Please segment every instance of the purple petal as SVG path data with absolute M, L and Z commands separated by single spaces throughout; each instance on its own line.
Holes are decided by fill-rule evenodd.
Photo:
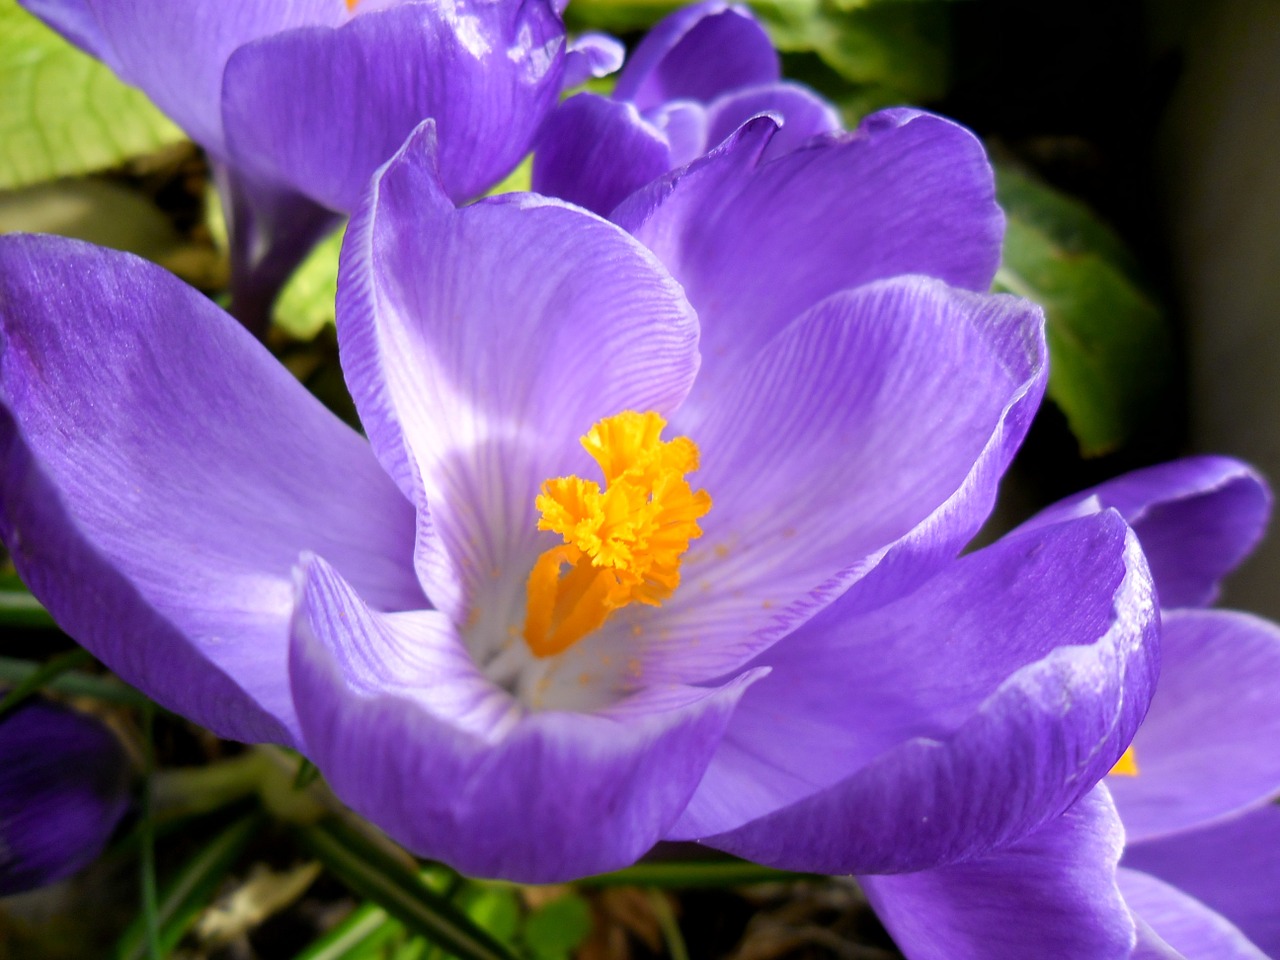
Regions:
M 1160 878 L 1224 916 L 1270 956 L 1280 956 L 1280 855 L 1280 807 L 1271 805 L 1211 826 L 1158 840 L 1130 844 L 1125 854 L 1125 865 Z
M 779 131 L 770 141 L 762 157 L 764 162 L 799 148 L 816 135 L 839 131 L 842 125 L 839 113 L 831 104 L 809 89 L 796 83 L 778 82 L 734 91 L 714 101 L 709 110 L 707 143 L 715 145 L 730 137 L 741 125 L 754 117 L 767 113 L 776 117 L 782 123 Z
M 1139 943 L 1133 957 L 1145 960 L 1149 957 L 1172 957 L 1176 960 L 1268 960 L 1267 956 L 1229 921 L 1182 891 L 1144 873 L 1122 868 L 1116 874 L 1128 905 L 1139 922 Z
M 130 774 L 127 758 L 117 739 L 101 724 L 86 715 L 34 698 L 0 719 L 0 854 L 0 897 L 48 884 L 76 872 L 99 855 L 128 806 Z
M 70 42 L 105 63 L 117 72 L 122 72 L 110 43 L 104 38 L 94 10 L 93 0 L 19 0 L 20 5 L 60 34 Z
M 92 49 L 128 82 L 144 90 L 151 99 L 195 140 L 218 156 L 226 156 L 220 105 L 224 68 L 234 49 L 254 39 L 288 29 L 310 25 L 335 25 L 348 18 L 345 8 L 333 0 L 291 0 L 287 2 L 263 2 L 259 0 L 186 0 L 178 6 L 167 0 L 87 0 L 97 18 L 104 43 L 110 45 L 111 58 L 101 46 Z
M 1280 794 L 1280 642 L 1280 626 L 1248 615 L 1234 612 L 1182 610 L 1164 613 L 1162 676 L 1148 716 L 1133 743 L 1139 775 L 1108 778 L 1131 841 L 1167 835 L 1230 816 Z
M 971 290 L 988 290 L 998 261 L 1004 218 L 995 202 L 992 173 L 981 144 L 971 132 L 939 117 L 907 111 L 888 111 L 868 117 L 856 132 L 821 139 L 767 163 L 759 162 L 777 125 L 769 120 L 752 121 L 710 155 L 632 195 L 610 216 L 649 246 L 684 286 L 702 324 L 703 369 L 690 403 L 708 405 L 769 340 L 802 312 L 834 292 L 900 274 L 919 273 Z
M 779 58 L 767 34 L 744 6 L 730 5 L 719 0 L 710 0 L 676 11 L 654 26 L 633 52 L 619 76 L 614 93 L 615 99 L 634 102 L 642 112 L 671 100 L 684 99 L 706 102 L 737 88 L 775 81 L 779 78 Z
M 509 194 L 456 210 L 441 191 L 431 167 L 429 123 L 381 173 L 368 204 L 346 231 L 337 307 L 344 370 L 374 448 L 402 489 L 423 509 L 428 502 L 440 537 L 466 583 L 522 583 L 546 541 L 537 533 L 534 501 L 543 480 L 587 471 L 591 463 L 578 441 L 598 419 L 627 409 L 669 412 L 680 403 L 697 369 L 697 322 L 679 288 L 645 249 L 613 225 L 565 204 L 532 195 Z M 456 589 L 422 572 L 435 605 L 464 620 Z M 440 550 L 424 548 L 419 560 Z
M 1219 582 L 1251 552 L 1262 536 L 1270 514 L 1271 498 L 1265 481 L 1250 466 L 1230 458 L 1203 456 L 1187 458 L 1132 472 L 1058 502 L 1032 518 L 1025 526 L 1031 527 L 1102 508 L 1116 508 L 1135 529 L 1148 556 L 1163 607 L 1206 606 L 1218 596 Z
M 302 549 L 318 550 L 347 572 L 379 608 L 423 604 L 410 564 L 412 513 L 357 435 L 316 402 L 253 338 L 207 300 L 160 268 L 130 256 L 56 238 L 13 236 L 0 239 L 0 400 L 0 451 L 0 530 L 22 577 L 63 627 L 122 677 L 161 703 L 228 738 L 295 743 L 296 725 L 286 671 L 291 568 Z
M 669 636 L 645 663 L 648 678 L 692 683 L 729 672 L 820 609 L 852 583 L 866 606 L 900 595 L 952 558 L 975 533 L 989 511 L 999 476 L 1017 446 L 1042 388 L 1044 372 L 1039 309 L 1023 300 L 954 290 L 933 279 L 912 277 L 878 283 L 833 296 L 810 311 L 773 341 L 735 383 L 726 383 L 704 423 L 678 414 L 672 428 L 692 436 L 702 451 L 697 483 L 710 493 L 714 505 L 683 565 L 681 592 L 641 621 L 648 635 Z
M 702 774 L 736 702 L 755 675 L 745 675 L 719 689 L 680 687 L 652 688 L 596 714 L 524 711 L 506 692 L 486 682 L 467 659 L 449 621 L 436 612 L 382 615 L 371 612 L 328 566 L 317 560 L 307 565 L 301 586 L 290 669 L 309 752 L 339 797 L 413 851 L 446 862 L 468 874 L 533 882 L 561 881 L 625 866 L 645 852 L 677 817 Z
M 773 671 L 739 705 L 722 747 L 681 823 L 682 836 L 696 837 L 733 828 L 826 788 L 915 736 L 940 738 L 960 728 L 1011 675 L 1065 643 L 1092 644 L 1105 633 L 1114 615 L 1113 598 L 1126 573 L 1126 531 L 1113 517 L 1105 520 L 1095 517 L 1020 537 L 1009 537 L 953 563 L 919 589 L 872 613 L 860 615 L 846 595 L 753 662 Z
M 619 70 L 625 59 L 625 45 L 612 36 L 601 33 L 589 32 L 579 36 L 570 43 L 566 54 L 562 89 L 569 90 L 586 82 L 590 79 L 607 76 Z
M 901 950 L 912 960 L 1127 960 L 1134 940 L 1133 922 L 1116 886 L 1116 864 L 1123 846 L 1123 831 L 1105 790 L 1095 789 L 1062 815 L 1021 842 L 998 853 L 934 870 L 900 875 L 859 877 L 859 883 Z
M 222 200 L 229 242 L 231 301 L 229 311 L 261 340 L 270 326 L 272 308 L 283 286 L 319 240 L 338 226 L 340 217 L 296 192 L 273 183 L 261 183 L 220 161 L 213 160 L 212 164 Z
M 282 32 L 237 49 L 228 62 L 223 89 L 223 116 L 232 158 L 265 178 L 292 184 L 322 204 L 347 212 L 356 208 L 374 171 L 397 150 L 420 120 L 434 117 L 439 137 L 439 165 L 446 192 L 459 202 L 477 195 L 502 178 L 528 150 L 539 125 L 554 106 L 559 92 L 563 57 L 563 26 L 544 0 L 519 3 L 410 3 L 357 16 L 336 30 L 323 27 Z
M 640 116 L 634 105 L 583 92 L 564 102 L 545 122 L 534 157 L 532 185 L 536 192 L 564 199 L 597 213 L 606 214 L 634 191 L 667 172 L 672 165 L 668 140 L 657 128 Z
M 764 681 L 776 692 L 745 700 L 722 750 L 674 837 L 701 836 L 707 843 L 759 862 L 818 872 L 903 872 L 954 862 L 1017 841 L 1063 811 L 1111 768 L 1144 715 L 1155 682 L 1157 622 L 1147 568 L 1131 532 L 1113 513 L 1049 532 L 1012 539 L 973 555 L 898 603 L 869 615 L 847 617 L 840 603 L 771 650 L 767 659 L 784 679 Z M 753 813 L 747 806 L 787 801 L 788 794 L 805 798 L 729 832 L 708 837 L 703 831 Z M 777 780 L 745 800 L 733 794 L 738 784 L 767 767 Z M 817 745 L 826 730 L 836 738 L 824 759 Z

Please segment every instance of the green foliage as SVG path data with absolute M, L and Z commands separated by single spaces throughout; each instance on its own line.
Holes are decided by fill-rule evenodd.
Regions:
M 54 627 L 55 623 L 43 606 L 30 593 L 15 574 L 0 574 L 0 624 L 15 627 Z
M 164 955 L 173 950 L 211 900 L 249 843 L 266 822 L 261 813 L 254 812 L 241 817 L 212 839 L 167 882 L 159 893 L 156 910 L 155 943 L 151 942 L 145 915 L 138 916 L 125 932 L 114 954 L 120 960 L 139 960 L 157 949 Z
M 810 83 L 841 105 L 850 123 L 876 108 L 906 103 L 926 103 L 943 97 L 948 81 L 948 35 L 945 4 L 937 2 L 897 2 L 890 0 L 759 0 L 753 6 L 768 28 L 776 46 L 785 54 L 813 54 L 833 74 L 829 79 L 799 63 L 788 63 L 786 73 Z
M 339 255 L 345 230 L 345 224 L 317 245 L 289 279 L 273 308 L 273 323 L 296 340 L 313 340 L 324 327 L 334 322 Z
M 371 900 L 411 931 L 448 950 L 463 960 L 515 960 L 514 955 L 498 938 L 479 925 L 408 866 L 393 857 L 366 837 L 334 821 L 299 828 L 296 835 L 306 849 L 351 890 Z
M 102 169 L 183 138 L 182 132 L 161 114 L 142 93 L 124 84 L 105 66 L 75 48 L 16 5 L 15 0 L 0 0 L 0 115 L 0 189 L 10 189 L 47 180 Z
M 1064 412 L 1085 456 L 1098 456 L 1120 448 L 1148 423 L 1170 390 L 1174 349 L 1163 311 L 1139 285 L 1133 259 L 1120 240 L 1083 205 L 1017 173 L 1002 169 L 998 175 L 998 194 L 1009 220 L 996 287 L 1034 300 L 1045 308 L 1051 362 L 1048 395 Z
M 0 698 L 0 716 L 13 709 L 59 676 L 74 668 L 93 663 L 93 657 L 85 650 L 77 648 L 54 657 L 49 660 Z
M 524 925 L 523 940 L 531 960 L 569 960 L 573 952 L 590 934 L 592 923 L 590 907 L 584 899 L 574 894 L 567 894 L 541 906 L 530 914 Z

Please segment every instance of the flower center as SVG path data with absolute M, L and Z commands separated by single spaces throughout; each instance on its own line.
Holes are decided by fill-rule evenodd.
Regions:
M 1121 776 L 1136 777 L 1139 773 L 1134 747 L 1130 745 L 1109 772 L 1109 776 Z
M 684 476 L 698 468 L 698 448 L 687 436 L 664 441 L 659 438 L 667 422 L 659 414 L 627 411 L 596 423 L 580 442 L 603 471 L 605 486 L 574 476 L 547 479 L 535 503 L 541 514 L 537 528 L 561 534 L 564 542 L 542 553 L 528 577 L 524 639 L 536 657 L 548 657 L 562 652 L 605 623 L 612 613 L 634 602 L 658 607 L 680 584 L 679 566 L 691 540 L 703 533 L 696 521 L 710 510 L 712 500 L 705 490 L 694 491 Z
M 355 9 L 360 0 L 345 0 L 346 7 L 349 12 L 354 12 Z

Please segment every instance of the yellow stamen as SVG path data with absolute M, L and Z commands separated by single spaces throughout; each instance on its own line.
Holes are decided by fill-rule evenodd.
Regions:
M 354 12 L 355 9 L 360 0 L 345 0 L 346 6 L 348 12 Z
M 1108 775 L 1135 777 L 1139 775 L 1139 769 L 1136 760 L 1135 748 L 1130 745 L 1110 770 Z
M 657 607 L 672 594 L 680 582 L 679 565 L 691 541 L 702 534 L 696 521 L 710 510 L 711 500 L 705 490 L 694 491 L 684 477 L 698 468 L 698 448 L 689 438 L 659 439 L 666 422 L 659 414 L 627 411 L 596 423 L 580 442 L 602 469 L 605 486 L 574 476 L 547 479 L 535 503 L 541 514 L 537 528 L 560 534 L 565 542 L 544 552 L 535 563 L 528 580 L 524 637 L 534 656 L 547 657 L 562 652 L 605 623 L 613 612 L 635 602 Z

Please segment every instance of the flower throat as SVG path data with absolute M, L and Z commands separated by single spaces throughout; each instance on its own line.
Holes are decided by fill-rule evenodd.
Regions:
M 696 521 L 711 509 L 711 499 L 705 490 L 694 491 L 685 476 L 698 468 L 699 449 L 688 437 L 660 440 L 666 422 L 659 414 L 628 411 L 597 422 L 580 442 L 604 472 L 604 485 L 575 476 L 547 479 L 535 503 L 541 514 L 537 529 L 559 533 L 565 542 L 544 552 L 535 563 L 528 579 L 524 639 L 535 657 L 549 657 L 564 651 L 605 623 L 612 613 L 634 602 L 658 607 L 680 584 L 679 564 L 691 541 L 703 533 Z

